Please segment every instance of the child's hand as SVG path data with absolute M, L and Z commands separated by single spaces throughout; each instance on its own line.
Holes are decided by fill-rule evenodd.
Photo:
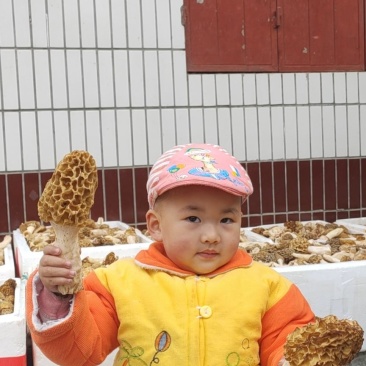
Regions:
M 60 257 L 61 253 L 61 249 L 53 245 L 47 245 L 43 251 L 43 255 L 40 261 L 38 270 L 40 278 L 43 284 L 49 291 L 54 292 L 58 292 L 58 285 L 67 285 L 71 283 L 75 273 L 71 268 L 71 262 L 64 259 Z
M 288 361 L 286 361 L 284 357 L 282 357 L 278 364 L 278 366 L 288 366 L 290 365 Z

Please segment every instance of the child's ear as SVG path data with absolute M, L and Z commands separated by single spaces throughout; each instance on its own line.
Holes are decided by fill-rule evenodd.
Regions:
M 160 217 L 158 213 L 154 210 L 150 208 L 146 214 L 147 229 L 154 241 L 162 241 L 162 236 L 160 224 Z

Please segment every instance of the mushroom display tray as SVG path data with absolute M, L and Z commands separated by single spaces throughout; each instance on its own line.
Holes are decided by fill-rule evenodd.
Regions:
M 38 267 L 38 263 L 42 256 L 43 252 L 34 252 L 30 250 L 25 238 L 21 233 L 19 229 L 13 231 L 13 237 L 15 261 L 18 275 L 21 278 L 27 279 L 32 272 Z M 126 257 L 133 257 L 142 249 L 146 249 L 152 241 L 141 233 L 139 230 L 135 230 L 139 238 L 139 243 L 131 244 L 119 244 L 90 247 L 85 247 L 81 248 L 81 255 L 82 259 L 88 256 L 98 258 L 104 257 L 110 252 L 115 252 L 117 256 Z M 129 225 L 119 221 L 106 221 L 105 224 L 107 224 L 111 227 L 116 227 L 126 230 L 129 226 Z
M 366 233 L 366 217 L 361 217 L 359 218 L 341 219 L 336 221 L 337 224 L 345 226 L 347 229 L 364 233 Z
M 0 345 L 1 343 L 0 352 L 0 366 L 26 366 L 27 363 L 26 358 L 26 331 L 25 308 L 25 283 L 18 278 L 14 278 L 17 285 L 15 291 L 14 309 L 13 313 L 5 315 L 0 315 Z M 0 280 L 0 286 L 6 281 Z
M 8 245 L 8 246 L 4 248 L 4 264 L 0 266 L 0 282 L 15 277 L 15 270 L 14 259 L 13 250 L 11 244 Z

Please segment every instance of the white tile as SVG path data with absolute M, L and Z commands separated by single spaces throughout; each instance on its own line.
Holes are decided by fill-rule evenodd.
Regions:
M 117 110 L 117 130 L 118 148 L 118 152 L 119 166 L 131 166 L 133 162 L 132 143 L 132 136 L 131 125 L 130 110 Z
M 116 141 L 117 135 L 116 127 L 115 110 L 101 110 L 102 136 L 103 158 L 103 163 L 104 167 L 113 167 L 117 166 L 117 139 Z
M 345 106 L 336 106 L 335 109 L 336 112 L 335 125 L 336 151 L 336 157 L 348 157 L 348 150 L 347 127 L 347 110 Z
M 309 109 L 309 107 L 297 107 L 297 122 L 296 120 L 297 127 L 298 159 L 308 159 L 312 157 L 313 151 L 313 145 L 318 141 L 312 141 L 313 123 L 311 120 L 310 114 L 311 112 L 311 116 L 315 118 L 314 108 Z M 320 146 L 322 146 L 322 131 L 321 126 L 318 122 L 316 132 L 318 135 L 320 143 Z
M 194 74 L 190 74 L 189 76 L 188 74 L 189 90 L 189 102 L 190 106 L 201 106 L 202 104 L 202 93 L 203 95 L 202 86 L 202 79 L 201 75 Z
M 162 136 L 162 145 L 163 151 L 165 151 L 172 147 L 176 145 L 176 130 L 175 126 L 176 126 L 175 120 L 174 111 L 173 109 L 162 109 L 161 112 Z
M 298 159 L 298 135 L 297 124 L 296 107 L 284 107 L 284 127 L 285 149 L 286 159 Z
M 190 110 L 190 124 L 191 138 L 191 142 L 196 143 L 201 143 L 205 142 L 204 137 L 204 131 L 203 114 L 203 110 L 200 108 L 195 108 Z
M 314 106 L 310 108 L 310 117 L 311 149 L 311 153 L 310 158 L 323 158 L 323 139 L 322 114 L 322 110 L 321 106 Z M 301 124 L 301 113 L 299 113 L 299 124 Z M 301 138 L 303 136 L 300 134 Z M 301 134 L 300 130 L 299 131 Z
M 56 108 L 67 108 L 67 89 L 66 80 L 67 80 L 66 76 L 65 55 L 63 50 L 51 50 L 51 72 L 52 88 L 53 106 Z
M 8 171 L 18 171 L 23 169 L 22 164 L 22 160 L 21 151 L 22 153 L 21 144 L 20 117 L 18 112 L 9 112 L 4 114 L 4 126 L 5 146 L 6 165 Z
M 37 0 L 30 0 L 31 22 L 32 35 L 32 39 L 33 47 L 48 47 L 48 31 L 47 29 L 48 25 L 48 21 L 45 6 L 45 2 Z M 1 29 L 0 32 L 1 34 Z
M 225 121 L 222 111 L 223 110 L 219 111 L 215 108 L 207 108 L 203 110 L 204 126 L 204 136 L 205 142 L 209 143 L 218 144 L 219 142 L 219 125 L 223 128 L 227 125 L 227 121 Z M 227 131 L 226 136 L 230 135 Z M 223 140 L 226 138 L 222 135 Z
M 222 106 L 222 105 L 226 106 L 230 104 L 229 81 L 228 74 L 217 74 L 216 76 L 216 80 L 217 100 L 217 104 L 218 106 Z
M 217 104 L 216 95 L 216 88 L 215 75 L 213 74 L 203 74 L 202 77 L 203 98 L 203 102 L 204 106 L 214 106 Z
M 162 129 L 162 124 L 161 111 L 157 109 L 150 109 L 152 110 L 147 110 L 146 114 L 147 124 L 147 137 L 148 159 L 148 165 L 153 165 L 163 152 L 163 145 L 162 138 L 163 134 Z
M 125 3 L 124 1 L 116 0 L 111 0 L 111 7 L 112 27 L 113 47 L 118 48 L 125 48 L 127 44 L 126 24 Z
M 229 80 L 230 104 L 235 106 L 239 106 L 243 105 L 243 78 L 242 74 L 238 74 L 234 73 L 236 74 L 229 74 Z
M 165 48 L 170 48 L 172 47 L 171 43 L 171 39 L 172 35 L 171 35 L 170 12 L 170 0 L 156 0 L 156 12 L 157 34 L 158 49 Z
M 323 140 L 324 152 L 323 154 L 325 158 L 335 157 L 335 133 L 334 106 L 322 106 L 323 132 Z
M 114 98 L 115 98 L 114 91 L 114 79 L 112 57 L 112 51 L 108 50 L 99 50 L 98 53 L 99 80 L 100 95 L 100 99 L 101 107 L 111 107 L 115 105 Z
M 257 101 L 258 105 L 268 105 L 269 103 L 269 79 L 268 74 L 263 73 L 265 74 L 257 74 L 256 77 L 256 83 Z
M 80 50 L 66 50 L 67 62 L 67 74 L 68 86 L 69 108 L 81 108 L 84 106 L 83 97 L 83 82 L 81 64 L 81 57 Z
M 270 104 L 272 105 L 281 104 L 283 103 L 282 94 L 282 79 L 281 74 L 277 73 L 273 73 L 275 74 L 269 74 L 269 92 Z
M 175 0 L 177 1 L 172 1 L 170 2 L 171 12 L 172 34 L 172 47 L 176 49 L 181 49 L 185 47 L 185 32 L 184 34 L 185 28 L 182 26 L 181 21 L 181 8 L 183 4 L 183 0 Z
M 346 73 L 346 83 L 347 103 L 357 103 L 359 99 L 358 92 L 359 94 L 358 79 L 358 73 L 354 72 L 348 72 L 350 73 Z
M 122 51 L 114 51 L 114 72 L 116 99 L 116 107 L 126 107 L 130 105 L 129 87 L 128 60 L 128 51 L 120 50 Z
M 147 0 L 141 0 L 142 14 L 142 24 L 143 48 L 157 48 L 157 31 L 155 1 Z
M 65 33 L 65 43 L 66 47 L 71 48 L 80 48 L 80 33 L 78 2 L 71 0 L 63 0 L 64 9 L 64 13 Z
M 37 146 L 37 126 L 36 121 L 35 114 L 32 110 L 32 112 L 21 112 L 21 123 L 22 145 L 22 150 L 23 170 L 39 170 L 38 154 L 37 156 L 38 151 L 34 148 Z
M 67 111 L 58 111 L 53 114 L 54 121 L 55 139 L 55 145 L 56 159 L 58 162 L 68 153 L 73 150 L 70 146 L 70 138 L 71 138 L 69 125 L 70 127 L 71 123 L 69 120 L 69 116 Z M 83 117 L 81 120 L 83 121 Z
M 141 110 L 132 110 L 132 122 L 133 154 L 134 159 L 133 162 L 134 165 L 147 165 L 147 147 L 145 142 L 146 140 L 146 123 L 145 112 Z
M 325 103 L 333 103 L 334 101 L 334 85 L 333 81 L 334 75 L 333 73 L 322 73 L 321 76 L 321 84 L 322 102 Z
M 245 134 L 246 139 L 245 143 L 247 148 L 247 161 L 256 161 L 260 159 L 259 152 L 259 138 L 258 123 L 257 108 L 253 107 L 249 107 L 245 109 Z
M 311 104 L 320 103 L 321 101 L 321 77 L 319 73 L 311 73 L 308 75 L 309 83 L 309 101 Z
M 19 107 L 18 93 L 16 65 L 16 59 L 15 50 L 10 50 L 5 49 L 1 50 L 0 49 L 1 73 L 3 96 L 3 109 L 18 109 Z
M 284 73 L 286 74 L 282 74 L 283 95 L 283 103 L 286 104 L 295 104 L 296 102 L 295 78 L 295 77 L 293 73 Z
M 34 50 L 34 75 L 35 77 L 36 89 L 37 107 L 42 109 L 43 108 L 51 108 L 51 87 L 49 69 L 50 67 L 48 55 L 48 51 L 44 50 Z
M 334 85 L 335 103 L 346 103 L 346 74 L 344 73 L 334 73 Z
M 187 109 L 176 109 L 176 114 L 175 119 L 176 117 L 177 144 L 185 144 L 191 141 L 190 127 L 189 122 L 189 110 Z
M 352 105 L 347 107 L 348 119 L 348 156 L 352 157 L 357 156 L 361 156 L 361 149 L 360 145 L 362 140 L 360 140 L 361 131 L 360 126 L 360 122 L 359 105 Z
M 38 151 L 39 149 L 40 165 L 40 170 L 54 169 L 56 165 L 55 157 L 54 153 L 55 149 L 54 138 L 54 130 L 53 115 L 51 111 L 42 111 L 38 113 L 38 128 L 39 144 Z
M 149 107 L 154 106 L 159 106 L 160 104 L 159 80 L 158 63 L 158 55 L 156 49 L 151 51 L 145 51 L 144 54 L 145 90 L 146 96 L 146 100 L 145 104 Z
M 97 29 L 97 44 L 98 48 L 110 48 L 112 44 L 111 37 L 112 37 L 111 32 L 111 28 L 110 9 L 109 5 L 111 0 L 95 0 L 96 25 Z
M 33 109 L 35 106 L 35 101 L 33 76 L 34 76 L 33 70 L 33 66 L 32 55 L 30 50 L 18 50 L 17 54 L 18 64 L 18 73 L 19 87 L 20 101 L 20 105 L 22 109 Z
M 82 50 L 83 74 L 83 84 L 84 102 L 86 108 L 99 107 L 99 91 L 98 82 L 97 59 L 96 50 Z
M 272 159 L 277 160 L 281 160 L 285 159 L 285 151 L 284 128 L 284 115 L 282 107 L 271 107 L 271 120 L 272 142 Z
M 142 46 L 141 20 L 141 12 L 140 5 L 139 1 L 133 0 L 126 0 L 127 12 L 128 47 L 133 48 L 141 48 Z
M 49 43 L 50 47 L 64 47 L 65 43 L 64 36 L 64 27 L 62 13 L 63 11 L 62 0 L 54 0 L 48 4 L 48 15 L 49 37 Z
M 171 51 L 159 51 L 158 54 L 159 76 L 160 80 L 160 84 L 161 106 L 174 106 L 174 97 L 173 74 L 172 55 Z
M 295 73 L 296 93 L 296 100 L 298 104 L 308 104 L 309 102 L 309 74 L 305 73 L 297 73 L 296 75 Z
M 215 129 L 213 124 L 213 133 L 217 131 L 217 135 L 213 134 L 206 142 L 213 143 L 217 143 L 231 153 L 232 153 L 233 149 L 232 138 L 232 130 L 230 110 L 229 108 L 218 108 L 217 115 L 218 129 Z
M 174 84 L 175 104 L 177 106 L 188 106 L 188 79 L 186 67 L 186 58 L 185 51 L 173 51 Z
M 143 72 L 142 51 L 129 51 L 129 73 L 130 79 L 131 105 L 136 107 L 140 106 L 144 106 L 145 102 L 144 97 L 144 87 Z
M 70 146 L 69 150 L 87 150 L 86 129 L 86 123 L 85 119 L 86 119 L 84 111 L 80 110 L 81 111 L 71 111 L 70 114 L 70 121 L 69 121 L 71 141 L 70 142 L 71 146 Z M 62 153 L 60 150 L 60 156 Z M 90 145 L 88 147 L 90 150 Z M 56 121 L 56 116 L 55 119 Z
M 0 146 L 0 170 L 1 172 L 5 172 L 6 171 L 5 166 L 5 145 L 2 143 Z M 3 118 L 1 112 L 0 114 L 0 141 L 4 141 L 4 136 L 3 131 L 5 130 Z
M 13 19 L 12 0 L 0 0 L 0 35 L 1 33 L 0 42 L 0 47 L 15 47 L 14 27 Z
M 247 105 L 254 105 L 257 103 L 256 96 L 256 83 L 255 74 L 243 74 L 243 84 L 244 104 Z
M 97 163 L 97 165 L 102 167 L 103 161 L 102 154 L 103 154 L 102 150 L 103 148 L 101 144 L 101 123 L 99 111 L 86 111 L 85 117 L 86 139 L 86 150 L 93 156 Z
M 366 103 L 366 72 L 360 72 L 358 75 L 358 79 L 359 79 L 358 83 L 359 87 L 359 102 L 362 103 Z
M 89 0 L 79 0 L 80 13 L 81 41 L 82 47 L 88 48 L 87 47 L 93 48 L 96 44 L 96 34 L 95 23 L 94 18 L 95 20 L 94 2 Z
M 233 155 L 240 161 L 245 161 L 247 158 L 246 152 L 247 148 L 245 142 L 245 134 L 244 109 L 241 107 L 235 107 L 231 109 L 232 130 L 233 148 Z
M 16 47 L 30 47 L 31 44 L 30 39 L 30 17 L 28 5 L 28 0 L 18 0 L 13 2 L 14 8 L 15 27 L 16 39 Z
M 268 160 L 273 158 L 272 141 L 272 131 L 270 113 L 270 107 L 258 107 L 258 120 L 259 142 L 259 156 L 260 160 Z
M 361 105 L 360 108 L 360 141 L 364 142 L 365 140 L 366 142 L 366 122 L 365 124 L 366 118 L 366 107 L 365 105 Z M 361 156 L 366 156 L 366 145 L 365 143 L 361 143 Z

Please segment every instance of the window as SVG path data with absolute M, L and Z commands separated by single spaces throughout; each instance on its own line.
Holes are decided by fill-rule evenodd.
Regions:
M 352 71 L 365 69 L 365 15 L 364 0 L 184 0 L 182 11 L 182 23 L 185 27 L 186 39 L 187 68 L 189 72 L 271 72 L 302 71 L 306 72 L 317 71 Z

